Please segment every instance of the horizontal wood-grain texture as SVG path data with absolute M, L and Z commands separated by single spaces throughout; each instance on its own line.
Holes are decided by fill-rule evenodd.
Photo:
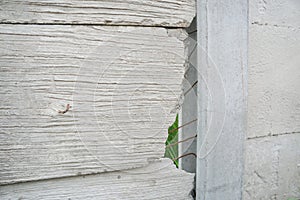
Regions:
M 58 200 L 65 199 L 80 200 L 84 199 L 93 200 L 119 199 L 130 200 L 168 200 L 184 200 L 193 199 L 189 194 L 193 187 L 193 179 L 194 175 L 176 169 L 171 160 L 164 160 L 148 165 L 147 167 L 119 172 L 105 173 L 94 175 L 82 176 L 59 179 L 46 180 L 42 181 L 9 185 L 0 187 L 0 198 L 3 200 L 18 199 L 37 200 L 35 199 L 52 200 Z
M 167 129 L 176 115 L 171 113 L 176 107 L 181 89 L 181 81 L 183 76 L 184 52 L 184 44 L 175 37 L 168 35 L 168 31 L 163 28 L 139 27 L 96 26 L 0 25 L 0 101 L 0 185 L 19 182 L 119 170 L 145 166 L 151 161 L 162 157 L 164 152 L 164 144 L 167 134 Z M 72 107 L 64 114 L 58 112 L 66 109 L 67 103 Z
M 5 23 L 50 23 L 73 24 L 97 24 L 120 25 L 156 26 L 175 27 L 187 27 L 192 20 L 195 14 L 195 0 L 111 0 L 74 0 L 70 1 L 60 0 L 54 0 L 50 1 L 46 0 L 2 0 L 0 3 L 0 22 Z

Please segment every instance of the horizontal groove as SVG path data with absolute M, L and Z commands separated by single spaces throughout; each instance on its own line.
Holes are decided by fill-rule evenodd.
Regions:
M 287 132 L 283 133 L 271 134 L 260 136 L 248 137 L 247 140 L 260 139 L 261 139 L 269 137 L 271 138 L 272 137 L 280 136 L 284 135 L 299 134 L 300 132 L 296 131 L 297 132 Z
M 47 181 L 63 179 L 70 179 L 78 177 L 80 177 L 95 176 L 103 174 L 116 173 L 129 172 L 127 171 L 135 170 L 147 167 L 148 166 L 155 163 L 160 162 L 160 158 L 154 158 L 154 160 L 150 161 L 146 164 L 144 165 L 140 165 L 132 167 L 126 168 L 127 169 L 114 170 L 108 171 L 108 170 L 96 172 L 92 172 L 82 173 L 80 172 L 76 174 L 70 175 L 55 176 L 51 177 L 46 177 L 35 179 L 21 180 L 9 182 L 0 183 L 0 187 L 3 186 L 7 186 L 20 184 L 38 182 Z
M 3 186 L 7 186 L 20 184 L 38 182 L 47 181 L 63 179 L 70 179 L 78 177 L 96 176 L 102 174 L 115 173 L 119 173 L 137 169 L 143 168 L 155 162 L 158 162 L 158 158 L 151 162 L 150 162 L 146 165 L 142 166 L 138 166 L 126 169 L 116 170 L 109 171 L 95 172 L 83 173 L 79 173 L 72 175 L 66 175 L 49 177 L 45 177 L 37 179 L 32 179 L 15 181 L 11 182 L 0 183 L 0 187 Z
M 98 172 L 83 174 L 72 175 L 68 175 L 56 177 L 46 177 L 39 179 L 23 180 L 12 182 L 4 183 L 0 183 L 0 187 L 3 186 L 7 186 L 20 184 L 29 183 L 37 182 L 48 181 L 62 179 L 72 178 L 79 177 L 83 177 L 97 175 L 106 173 L 119 172 L 123 171 L 124 170 L 119 170 L 117 171 L 112 171 Z
M 146 25 L 140 24 L 142 25 L 134 24 L 112 24 L 94 23 L 36 23 L 12 22 L 0 22 L 0 25 L 45 25 L 52 26 L 50 25 L 64 26 L 118 26 L 123 27 L 121 26 L 128 27 L 149 27 L 158 28 L 175 29 L 183 29 L 187 27 L 173 26 L 155 25 Z

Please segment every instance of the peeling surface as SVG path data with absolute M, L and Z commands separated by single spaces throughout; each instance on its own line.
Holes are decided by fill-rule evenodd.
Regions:
M 113 25 L 126 25 L 149 26 L 180 27 L 188 27 L 195 14 L 195 0 L 148 0 L 144 1 L 136 0 L 88 0 L 90 1 L 78 0 L 67 1 L 61 0 L 52 0 L 51 2 L 47 0 L 2 0 L 0 3 L 1 12 L 0 13 L 0 22 L 5 23 L 39 23 L 70 24 L 90 24 Z

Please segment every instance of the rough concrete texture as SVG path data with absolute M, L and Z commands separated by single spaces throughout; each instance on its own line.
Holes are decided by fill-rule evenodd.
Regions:
M 181 80 L 183 76 L 184 64 L 184 43 L 175 37 L 169 36 L 167 30 L 163 28 L 143 27 L 129 27 L 107 26 L 103 27 L 79 26 L 27 25 L 0 25 L 0 43 L 4 48 L 0 51 L 1 59 L 0 97 L 1 101 L 0 108 L 1 128 L 0 141 L 0 184 L 37 180 L 61 177 L 104 172 L 135 168 L 145 166 L 150 162 L 163 156 L 165 149 L 165 143 L 168 128 L 175 116 L 174 110 L 181 92 Z M 65 115 L 58 112 L 64 110 L 66 104 L 71 104 L 72 108 Z
M 296 90 L 300 84 L 300 70 L 298 70 L 300 62 L 298 54 L 300 51 L 300 28 L 299 20 L 300 16 L 300 1 L 294 0 L 281 0 L 277 1 L 265 0 L 250 1 L 250 11 L 249 44 L 249 74 L 248 79 L 249 88 L 248 92 L 249 96 L 248 101 L 248 138 L 270 135 L 276 135 L 300 131 L 300 105 L 298 102 L 300 95 L 300 90 Z
M 300 5 L 300 1 L 298 0 L 251 0 L 250 2 L 249 0 L 250 6 L 250 14 L 249 12 L 251 22 L 254 23 L 264 24 L 277 26 L 288 27 L 300 27 L 300 8 L 299 10 Z
M 300 198 L 300 150 L 299 146 L 300 142 L 300 133 L 294 133 L 296 134 L 291 134 L 269 137 L 251 139 L 246 142 L 247 145 L 246 150 L 245 176 L 244 187 L 244 200 L 264 199 L 277 200 L 284 200 L 290 198 Z
M 171 160 L 164 159 L 160 160 L 164 153 L 168 127 L 172 123 L 178 107 L 185 62 L 184 34 L 182 29 L 173 29 L 188 27 L 195 13 L 195 0 L 140 1 L 134 0 L 87 0 L 58 1 L 36 0 L 6 0 L 0 2 L 0 72 L 0 199 L 119 199 L 192 199 L 190 192 L 193 188 L 194 175 L 182 171 L 176 168 Z
M 245 165 L 243 198 L 246 200 L 251 199 L 277 199 L 300 198 L 300 150 L 299 146 L 300 142 L 300 103 L 299 105 L 300 92 L 299 88 L 300 82 L 300 72 L 299 68 L 300 60 L 299 56 L 300 48 L 299 20 L 300 14 L 300 1 L 294 0 L 280 0 L 276 1 L 268 0 L 256 0 L 250 1 L 249 40 L 248 100 L 248 139 L 245 145 Z
M 300 106 L 299 102 L 300 94 L 300 90 L 296 88 L 300 85 L 300 72 L 299 68 L 300 62 L 299 54 L 300 50 L 300 29 L 294 28 L 277 27 L 265 25 L 250 25 L 249 62 L 249 78 L 248 82 L 249 86 L 248 93 L 249 93 L 248 102 L 248 138 L 261 136 L 282 134 L 287 133 L 300 131 Z
M 177 169 L 170 159 L 161 159 L 161 160 L 154 162 L 143 168 L 139 168 L 130 170 L 119 171 L 82 176 L 70 177 L 32 182 L 15 184 L 3 186 L 0 189 L 0 199 L 3 200 L 19 199 L 34 200 L 38 199 L 47 200 L 60 200 L 64 199 L 73 200 L 80 200 L 84 199 L 93 200 L 104 200 L 108 199 L 113 200 L 158 200 L 168 200 L 172 199 L 183 200 L 192 200 L 190 192 L 193 187 L 193 183 L 194 175 Z
M 25 1 L 21 0 L 1 0 L 0 5 L 1 10 L 0 15 L 0 22 L 7 23 L 54 24 L 78 24 L 117 25 L 151 26 L 178 27 L 188 27 L 195 14 L 195 0 L 149 0 L 145 1 L 135 0 L 74 0 L 70 1 L 54 0 L 50 1 L 44 0 L 29 0 Z

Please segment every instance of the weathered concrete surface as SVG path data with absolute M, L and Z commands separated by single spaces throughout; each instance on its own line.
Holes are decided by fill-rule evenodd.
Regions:
M 194 176 L 176 169 L 170 160 L 156 161 L 163 156 L 168 128 L 175 116 L 181 91 L 181 82 L 184 70 L 185 55 L 183 42 L 174 36 L 183 33 L 173 27 L 187 27 L 195 14 L 195 0 L 149 0 L 145 1 L 135 0 L 74 0 L 70 1 L 56 0 L 2 0 L 0 4 L 0 69 L 1 73 L 0 82 L 0 199 L 162 199 L 191 199 L 190 192 L 193 186 Z M 172 27 L 171 31 L 160 27 Z M 63 113 L 67 105 L 72 106 Z
M 0 184 L 78 175 L 134 168 L 144 166 L 150 162 L 163 156 L 167 134 L 167 129 L 176 115 L 175 111 L 181 91 L 181 82 L 184 70 L 184 43 L 175 37 L 168 35 L 167 29 L 150 27 L 84 26 L 27 25 L 1 25 L 0 32 L 1 49 L 0 54 L 1 73 L 0 84 L 0 117 L 1 121 L 0 144 Z M 65 110 L 67 103 L 73 107 L 64 115 L 58 112 Z
M 0 188 L 0 196 L 1 200 L 21 199 L 32 200 L 40 199 L 47 200 L 60 200 L 64 199 L 81 200 L 85 199 L 90 200 L 102 200 L 113 199 L 117 200 L 121 199 L 128 200 L 192 200 L 190 193 L 193 187 L 193 183 L 194 175 L 177 169 L 170 159 L 163 159 L 149 165 L 146 167 L 137 169 L 120 171 L 120 172 L 103 173 L 95 175 L 91 175 L 65 178 L 33 182 L 9 185 Z
M 83 0 L 74 0 L 70 1 L 58 0 L 54 0 L 50 1 L 46 0 L 1 0 L 0 5 L 0 22 L 5 23 L 37 23 L 72 24 L 94 24 L 117 25 L 155 26 L 176 27 L 187 27 L 192 20 L 195 14 L 195 6 L 196 0 L 148 0 L 144 1 L 136 0 L 91 0 L 87 1 Z
M 225 200 L 240 200 L 242 197 L 242 179 L 244 159 L 244 153 L 243 148 L 246 135 L 247 75 L 247 53 L 248 45 L 247 41 L 248 35 L 248 1 L 243 1 L 226 0 L 224 1 L 214 0 L 210 1 L 204 0 L 197 1 L 198 11 L 197 21 L 198 23 L 198 117 L 197 166 L 197 199 L 202 200 L 222 199 Z
M 299 102 L 300 96 L 300 69 L 299 71 L 300 61 L 299 55 L 300 49 L 300 28 L 275 27 L 270 25 L 261 25 L 255 24 L 250 26 L 249 53 L 249 95 L 248 100 L 248 138 L 261 136 L 281 134 L 300 131 L 300 106 Z
M 282 26 L 280 27 L 300 28 L 300 8 L 299 10 L 300 5 L 300 1 L 298 0 L 251 0 L 250 2 L 249 0 L 250 8 L 250 12 L 249 14 L 251 23 L 258 24 L 268 25 L 278 27 Z
M 300 133 L 294 133 L 296 134 L 291 134 L 269 137 L 251 139 L 246 142 L 246 153 L 244 191 L 244 199 L 247 200 L 259 199 L 270 200 L 285 200 L 292 197 L 300 197 Z
M 246 151 L 244 185 L 243 195 L 245 200 L 256 199 L 266 199 L 270 200 L 279 199 L 287 199 L 291 197 L 295 197 L 300 198 L 300 108 L 299 100 L 300 98 L 300 59 L 299 55 L 300 49 L 300 31 L 299 27 L 300 7 L 300 2 L 296 0 L 280 0 L 276 1 L 268 0 L 260 1 L 250 1 L 249 58 L 248 83 L 249 87 L 248 92 L 248 139 L 246 143 Z

